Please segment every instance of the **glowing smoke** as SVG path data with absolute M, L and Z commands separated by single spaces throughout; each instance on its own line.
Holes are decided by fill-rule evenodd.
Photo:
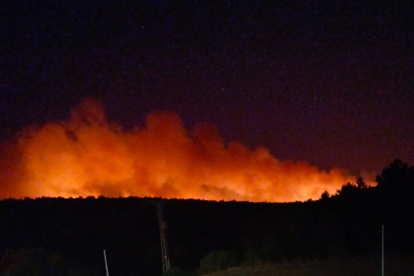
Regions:
M 103 105 L 97 99 L 87 98 L 71 111 L 71 120 L 60 122 L 52 122 L 39 127 L 31 127 L 22 131 L 14 143 L 3 144 L 0 149 L 0 198 L 11 198 L 54 196 L 71 197 L 101 195 L 109 197 L 125 196 L 179 198 L 196 198 L 216 200 L 237 200 L 277 202 L 316 199 L 326 190 L 332 194 L 348 181 L 353 182 L 356 178 L 338 169 L 325 172 L 304 162 L 280 161 L 271 155 L 265 147 L 251 151 L 239 143 L 233 142 L 226 146 L 214 126 L 207 124 L 196 125 L 191 131 L 184 128 L 178 115 L 174 113 L 151 113 L 147 118 L 145 127 L 125 131 L 117 123 L 106 121 Z

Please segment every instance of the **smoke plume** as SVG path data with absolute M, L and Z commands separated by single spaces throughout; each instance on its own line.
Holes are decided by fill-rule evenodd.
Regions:
M 332 194 L 345 183 L 352 181 L 356 178 L 339 169 L 323 171 L 305 162 L 281 161 L 271 155 L 266 148 L 259 148 L 253 151 L 236 142 L 232 142 L 226 145 L 213 124 L 198 124 L 192 130 L 185 129 L 178 114 L 167 112 L 157 112 L 147 115 L 145 127 L 125 131 L 119 124 L 106 120 L 103 104 L 98 99 L 86 98 L 72 110 L 70 119 L 66 121 L 51 122 L 41 126 L 32 126 L 21 131 L 15 141 L 2 144 L 0 148 L 0 198 L 15 198 L 48 196 L 74 197 L 99 196 L 114 197 L 123 196 L 178 198 L 197 198 L 209 200 L 226 200 L 282 202 L 318 199 L 325 190 Z

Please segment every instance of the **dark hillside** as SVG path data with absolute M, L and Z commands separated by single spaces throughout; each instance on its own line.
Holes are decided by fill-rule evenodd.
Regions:
M 0 201 L 0 236 L 1 270 L 3 274 L 11 271 L 23 263 L 37 265 L 40 272 L 61 270 L 61 275 L 72 275 L 76 270 L 81 275 L 104 275 L 103 249 L 106 249 L 111 275 L 162 275 L 159 228 L 156 204 L 162 203 L 172 266 L 205 273 L 237 265 L 261 263 L 277 263 L 300 259 L 319 260 L 362 255 L 379 255 L 381 248 L 381 225 L 385 225 L 385 246 L 387 253 L 414 252 L 414 204 L 412 200 L 414 182 L 412 176 L 413 168 L 396 159 L 378 178 L 379 186 L 372 189 L 361 184 L 347 184 L 334 196 L 324 195 L 317 201 L 282 203 L 216 202 L 211 201 L 143 198 L 80 198 L 76 199 L 48 198 Z

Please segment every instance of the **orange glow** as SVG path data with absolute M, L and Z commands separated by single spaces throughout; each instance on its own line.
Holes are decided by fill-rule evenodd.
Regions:
M 197 198 L 209 200 L 226 200 L 284 202 L 318 199 L 325 190 L 332 194 L 347 182 L 354 182 L 355 177 L 341 170 L 322 171 L 306 162 L 281 161 L 272 156 L 266 148 L 259 148 L 253 151 L 236 142 L 232 142 L 226 146 L 214 126 L 207 124 L 196 125 L 192 130 L 185 129 L 179 116 L 174 113 L 151 113 L 147 118 L 145 127 L 125 131 L 117 124 L 106 120 L 102 103 L 95 99 L 87 98 L 71 111 L 71 120 L 60 122 L 52 122 L 39 127 L 30 127 L 21 132 L 16 142 L 2 145 L 0 165 L 0 198 L 15 198 L 48 196 L 53 197 L 103 196 L 110 197 L 127 196 L 177 198 Z

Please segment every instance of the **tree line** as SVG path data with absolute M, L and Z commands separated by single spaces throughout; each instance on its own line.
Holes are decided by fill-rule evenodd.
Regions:
M 0 201 L 0 274 L 5 275 L 28 275 L 27 270 L 33 275 L 101 275 L 105 274 L 102 250 L 106 250 L 111 275 L 162 275 L 160 242 L 156 203 L 163 202 L 166 231 L 172 269 L 169 275 L 199 275 L 233 266 L 283 262 L 301 259 L 315 260 L 363 255 L 379 255 L 381 247 L 381 225 L 385 226 L 385 252 L 414 252 L 414 203 L 412 199 L 414 188 L 414 168 L 398 159 L 388 165 L 376 178 L 377 186 L 369 188 L 361 177 L 353 183 L 346 183 L 333 195 L 324 192 L 318 200 L 309 200 L 305 202 L 281 203 L 220 202 L 211 201 L 151 198 L 115 198 L 93 197 L 73 199 L 47 198 L 16 200 L 11 199 Z

